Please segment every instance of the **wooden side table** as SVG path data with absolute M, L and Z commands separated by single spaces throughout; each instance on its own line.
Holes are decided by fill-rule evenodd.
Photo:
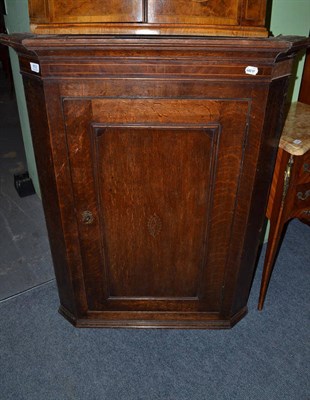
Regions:
M 285 225 L 291 218 L 298 218 L 303 222 L 310 224 L 310 117 L 310 105 L 298 102 L 291 105 L 280 142 L 269 198 L 266 216 L 270 221 L 270 231 L 263 271 L 258 307 L 259 310 L 262 310 L 280 241 L 281 235 Z

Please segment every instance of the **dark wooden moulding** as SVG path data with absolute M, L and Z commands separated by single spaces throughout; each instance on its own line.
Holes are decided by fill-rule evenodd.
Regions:
M 293 60 L 296 53 L 310 44 L 305 38 L 252 39 L 207 37 L 83 36 L 38 36 L 24 35 L 1 36 L 1 42 L 14 48 L 18 53 L 23 77 L 46 219 L 59 293 L 61 314 L 77 327 L 194 328 L 229 328 L 245 316 L 278 143 L 283 123 L 283 107 Z

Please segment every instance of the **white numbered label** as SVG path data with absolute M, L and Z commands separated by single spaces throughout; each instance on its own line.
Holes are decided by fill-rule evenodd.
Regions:
M 38 73 L 40 72 L 40 68 L 39 64 L 31 62 L 30 61 L 30 65 L 31 71 Z
M 247 66 L 245 69 L 245 73 L 251 75 L 257 75 L 258 71 L 258 68 L 254 66 Z

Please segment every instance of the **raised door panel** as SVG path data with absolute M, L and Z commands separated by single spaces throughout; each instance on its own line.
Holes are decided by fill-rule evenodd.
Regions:
M 216 0 L 169 0 L 165 1 L 149 0 L 148 3 L 148 23 L 165 23 L 188 24 L 222 25 L 238 25 L 239 5 L 239 0 L 224 0 L 220 1 Z
M 60 23 L 87 23 L 110 22 L 141 22 L 143 19 L 143 0 L 134 0 L 130 1 L 116 0 L 105 1 L 99 0 L 86 1 L 82 0 L 54 0 L 49 2 L 50 21 Z
M 164 311 L 219 312 L 229 254 L 230 237 L 238 191 L 238 186 L 246 137 L 249 105 L 246 100 L 162 99 L 96 99 L 90 100 L 64 99 L 64 110 L 68 150 L 83 264 L 83 273 L 89 310 L 96 311 Z
M 207 205 L 212 191 L 213 184 L 212 180 L 219 132 L 219 126 L 186 127 L 182 126 L 111 126 L 94 128 L 92 140 L 94 148 L 96 186 L 99 193 L 99 205 L 103 236 L 103 248 L 105 256 L 109 290 L 109 297 L 120 297 L 187 298 L 196 297 L 205 253 L 205 237 L 208 220 Z

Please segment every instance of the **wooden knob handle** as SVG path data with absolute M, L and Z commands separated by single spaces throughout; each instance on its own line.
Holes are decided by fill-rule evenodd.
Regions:
M 82 213 L 82 221 L 83 223 L 88 225 L 92 223 L 94 220 L 94 219 L 93 215 L 91 211 L 90 211 L 87 210 Z

